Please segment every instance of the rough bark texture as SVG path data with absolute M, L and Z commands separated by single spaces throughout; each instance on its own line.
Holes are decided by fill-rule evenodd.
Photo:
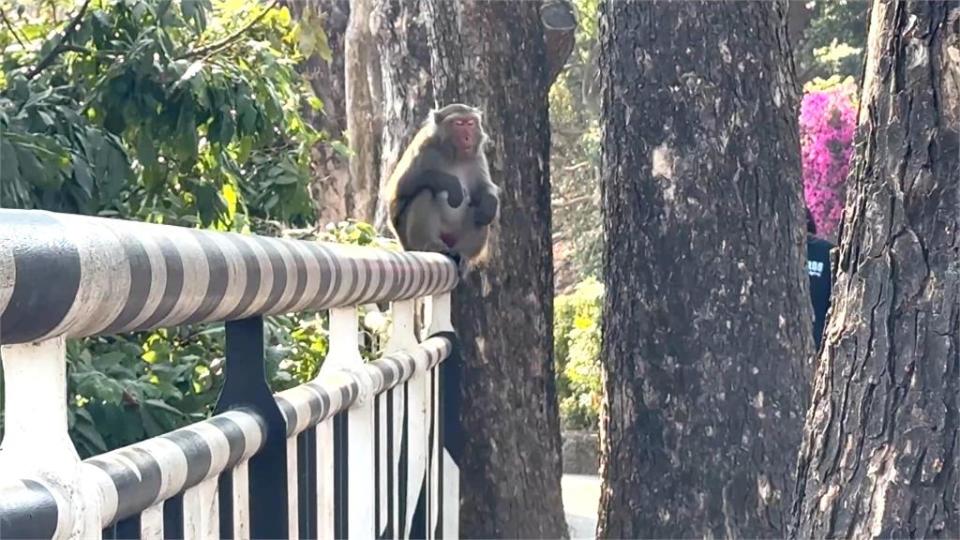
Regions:
M 315 24 L 322 16 L 323 28 L 333 57 L 329 63 L 317 54 L 310 55 L 298 69 L 308 81 L 315 95 L 322 101 L 324 106 L 322 112 L 308 110 L 306 115 L 312 126 L 327 133 L 331 138 L 342 138 L 347 126 L 345 105 L 344 40 L 350 11 L 349 0 L 298 0 L 287 2 L 294 17 L 308 24 Z M 321 225 L 342 220 L 351 215 L 351 209 L 347 205 L 347 194 L 349 187 L 349 167 L 347 159 L 334 151 L 326 141 L 317 145 L 313 154 L 313 180 L 310 187 L 310 194 L 316 210 L 317 222 Z
M 957 129 L 960 124 L 960 4 L 934 1 L 900 2 L 880 0 L 873 7 L 859 119 L 858 151 L 842 227 L 833 306 L 817 373 L 799 463 L 794 536 L 802 538 L 960 538 L 960 489 L 958 485 L 958 403 L 960 367 L 960 154 Z
M 454 324 L 463 339 L 466 364 L 464 371 L 464 429 L 467 436 L 462 478 L 462 531 L 471 538 L 567 538 L 560 491 L 561 444 L 553 365 L 552 334 L 553 295 L 549 158 L 550 136 L 546 47 L 539 14 L 539 2 L 462 1 L 463 99 L 482 108 L 492 141 L 489 152 L 491 175 L 501 188 L 501 215 L 491 237 L 488 263 L 460 285 L 454 297 Z
M 350 217 L 372 223 L 375 218 L 379 189 L 379 175 L 381 144 L 380 140 L 383 123 L 381 64 L 377 47 L 376 22 L 371 16 L 374 11 L 374 0 L 351 0 L 351 11 L 345 39 L 345 84 L 347 127 L 351 155 L 349 167 L 350 181 L 347 193 L 347 207 L 350 212 Z
M 783 17 L 786 2 L 629 2 L 609 0 L 601 7 L 602 138 L 602 192 L 605 236 L 602 363 L 605 395 L 601 432 L 601 495 L 598 536 L 613 538 L 782 538 L 787 532 L 793 475 L 800 439 L 813 343 L 805 261 L 799 146 L 795 113 L 797 100 Z

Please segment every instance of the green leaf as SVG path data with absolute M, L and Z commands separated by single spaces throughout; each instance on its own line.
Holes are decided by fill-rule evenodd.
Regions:
M 14 146 L 5 138 L 0 136 L 0 176 L 7 182 L 12 182 L 16 183 L 20 181 L 19 166 L 19 161 Z
M 339 154 L 344 157 L 348 157 L 351 156 L 351 152 L 348 146 L 339 140 L 333 140 L 330 144 L 333 149 Z
M 137 156 L 140 163 L 147 167 L 153 167 L 157 165 L 157 155 L 156 148 L 149 131 L 142 127 L 138 134 L 136 143 L 137 145 Z
M 167 412 L 181 418 L 185 414 L 181 411 L 161 400 L 152 399 L 144 401 L 145 405 Z
M 285 175 L 280 175 L 282 176 L 275 177 L 272 181 L 273 184 L 278 185 L 288 185 L 297 183 L 299 181 L 299 177 L 295 176 Z
M 195 17 L 197 10 L 197 5 L 196 0 L 181 0 L 180 7 L 181 5 L 181 13 L 185 19 L 191 19 Z
M 86 162 L 78 157 L 74 157 L 73 168 L 73 178 L 88 196 L 92 197 L 93 195 L 94 183 L 90 173 L 90 169 Z
M 108 446 L 100 434 L 92 423 L 92 418 L 89 423 L 87 422 L 78 422 L 73 427 L 74 431 L 83 436 L 84 439 L 99 452 L 105 452 L 108 450 Z
M 204 66 L 204 62 L 201 60 L 197 60 L 189 65 L 189 66 L 175 83 L 172 88 L 173 92 L 182 87 L 184 84 L 191 83 L 194 78 L 201 72 Z

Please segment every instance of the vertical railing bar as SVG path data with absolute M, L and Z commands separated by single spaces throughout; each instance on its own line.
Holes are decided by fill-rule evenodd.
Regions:
M 397 468 L 394 461 L 394 411 L 395 391 L 392 389 L 385 394 L 386 398 L 386 479 L 387 489 L 386 493 L 387 507 L 387 526 L 383 532 L 383 538 L 396 538 L 396 533 L 397 527 L 395 514 L 396 502 L 396 490 L 395 471 Z
M 248 461 L 243 461 L 234 468 L 230 479 L 232 488 L 232 522 L 231 535 L 226 537 L 236 540 L 250 540 L 249 507 L 249 468 Z
M 437 479 L 437 507 L 439 522 L 439 537 L 457 538 L 459 534 L 459 462 L 462 451 L 462 429 L 460 425 L 460 412 L 462 359 L 459 348 L 459 341 L 454 331 L 451 321 L 451 295 L 449 292 L 432 296 L 429 335 L 444 337 L 450 341 L 448 356 L 434 370 L 438 379 L 437 384 L 437 402 L 438 412 L 435 420 L 438 424 L 439 439 Z
M 183 494 L 184 520 L 184 540 L 204 540 L 221 538 L 219 527 L 219 513 L 217 476 L 214 476 L 186 490 Z
M 235 468 L 223 471 L 218 477 L 218 483 L 220 506 L 219 518 L 221 535 L 225 538 L 234 538 L 234 525 L 235 521 L 234 514 L 236 513 L 234 491 L 234 478 L 236 467 Z
M 408 422 L 410 417 L 409 410 L 409 393 L 408 388 L 409 380 L 402 385 L 404 389 L 402 400 L 403 413 L 401 423 L 401 438 L 399 462 L 398 489 L 397 505 L 398 509 L 398 519 L 397 524 L 398 534 L 397 538 L 404 539 L 409 537 L 409 529 L 407 525 L 407 517 L 408 511 L 407 504 L 409 488 L 409 443 L 410 435 Z
M 165 539 L 184 539 L 183 509 L 183 494 L 181 493 L 170 498 L 163 502 L 163 530 Z
M 437 496 L 438 503 L 437 508 L 439 526 L 435 526 L 436 533 L 435 534 L 437 539 L 441 539 L 445 538 L 444 529 L 444 494 L 445 470 L 444 447 L 443 445 L 445 433 L 444 425 L 445 417 L 444 402 L 444 397 L 446 390 L 441 376 L 437 376 L 437 415 L 436 417 L 438 449 L 438 473 Z M 443 363 L 439 368 L 434 370 L 437 375 L 442 375 Z
M 63 336 L 38 342 L 0 347 L 4 376 L 3 387 L 5 428 L 0 455 L 0 481 L 17 481 L 20 477 L 35 476 L 42 478 L 53 490 L 60 515 L 74 516 L 73 522 L 64 519 L 41 525 L 54 530 L 53 537 L 60 538 L 77 535 L 99 538 L 103 533 L 100 517 L 100 501 L 82 482 L 79 471 L 80 459 L 68 433 L 66 346 Z
M 309 428 L 298 435 L 297 440 L 298 463 L 302 464 L 298 467 L 298 491 L 299 533 L 301 538 L 317 538 L 317 486 L 315 480 L 317 474 L 316 451 L 316 432 L 314 428 Z
M 254 538 L 288 538 L 290 534 L 288 517 L 291 505 L 296 505 L 296 499 L 290 500 L 288 493 L 286 422 L 272 394 L 266 378 L 264 340 L 264 320 L 260 315 L 226 323 L 226 350 L 225 379 L 215 413 L 241 407 L 249 409 L 256 413 L 265 425 L 266 435 L 262 449 L 250 459 L 248 466 L 248 512 L 250 523 L 250 535 Z
M 383 468 L 381 456 L 383 442 L 381 439 L 381 423 L 382 419 L 381 410 L 381 396 L 374 396 L 373 400 L 374 420 L 374 438 L 373 442 L 374 448 L 374 485 L 375 489 L 374 500 L 374 514 L 373 518 L 375 526 L 375 531 L 378 537 L 382 534 L 384 523 L 381 516 L 381 499 L 385 492 L 381 488 L 381 479 L 383 475 Z
M 139 531 L 139 538 L 142 540 L 158 540 L 164 537 L 163 503 L 158 503 L 146 509 L 140 514 Z M 124 538 L 130 538 L 134 536 L 124 536 Z
M 348 503 L 349 499 L 348 486 L 349 475 L 348 456 L 348 416 L 346 412 L 341 412 L 333 417 L 334 435 L 334 491 L 335 537 L 339 539 L 349 538 L 348 519 Z
M 299 514 L 298 464 L 298 441 L 299 437 L 291 437 L 286 439 L 285 446 L 287 480 L 286 484 L 288 505 L 287 508 L 287 521 L 286 526 L 287 534 L 286 538 L 290 540 L 299 540 L 300 525 Z
M 328 419 L 316 426 L 316 447 L 317 471 L 314 481 L 317 487 L 317 505 L 318 527 L 317 538 L 342 538 L 336 535 L 337 512 L 336 491 L 336 443 L 334 419 Z

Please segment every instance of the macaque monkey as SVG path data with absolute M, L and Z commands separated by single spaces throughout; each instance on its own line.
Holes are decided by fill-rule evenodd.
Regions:
M 457 262 L 461 277 L 484 256 L 490 225 L 496 217 L 499 207 L 499 188 L 492 183 L 483 147 L 488 139 L 482 127 L 481 112 L 476 108 L 461 104 L 451 104 L 432 112 L 403 154 L 388 181 L 386 189 L 390 225 L 405 250 L 441 252 L 451 257 Z

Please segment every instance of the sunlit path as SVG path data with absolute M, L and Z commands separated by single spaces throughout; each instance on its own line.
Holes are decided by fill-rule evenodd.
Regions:
M 564 509 L 567 522 L 570 528 L 570 539 L 595 539 L 597 512 L 600 490 L 600 476 L 584 475 L 562 475 L 562 493 Z

